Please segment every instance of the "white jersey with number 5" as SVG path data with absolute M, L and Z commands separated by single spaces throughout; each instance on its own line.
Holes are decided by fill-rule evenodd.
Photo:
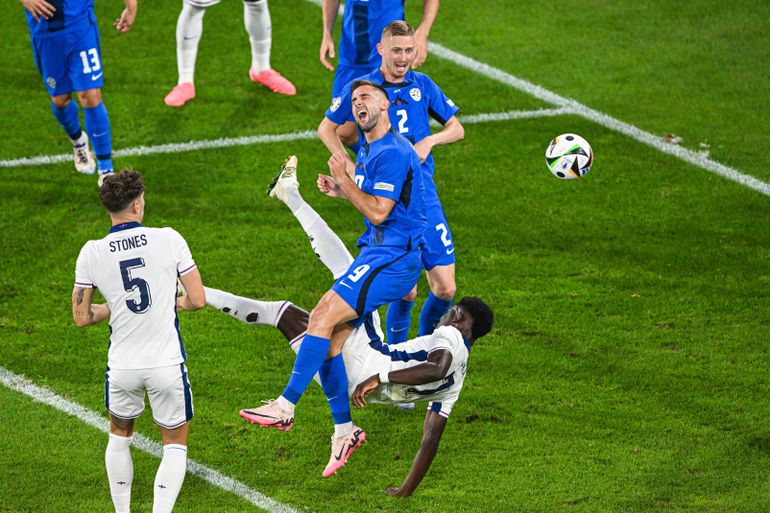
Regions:
M 110 310 L 110 343 L 108 353 L 108 368 L 113 369 L 137 369 L 163 367 L 184 362 L 186 357 L 179 329 L 176 307 L 176 279 L 196 268 L 187 244 L 183 237 L 171 228 L 147 228 L 136 222 L 114 225 L 105 239 L 88 241 L 82 249 L 76 264 L 75 287 L 98 287 Z

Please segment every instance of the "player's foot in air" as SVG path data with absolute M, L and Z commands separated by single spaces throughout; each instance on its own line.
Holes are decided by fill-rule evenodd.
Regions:
M 88 174 L 93 174 L 96 169 L 95 161 L 89 149 L 88 138 L 86 134 L 82 132 L 80 137 L 76 140 L 72 140 L 73 152 L 73 157 L 76 170 L 81 173 Z
M 172 107 L 180 107 L 195 97 L 195 88 L 192 82 L 184 82 L 174 87 L 171 91 L 164 99 L 165 104 Z
M 332 436 L 331 451 L 330 459 L 322 474 L 325 479 L 333 475 L 341 468 L 345 465 L 348 458 L 366 439 L 366 434 L 364 430 L 354 425 L 353 430 L 349 433 L 339 438 Z
M 273 92 L 291 96 L 296 95 L 296 88 L 292 83 L 275 70 L 268 68 L 258 73 L 252 68 L 249 69 L 249 78 L 254 82 L 259 83 L 267 87 Z
M 296 172 L 298 161 L 297 157 L 293 155 L 286 159 L 281 169 L 267 189 L 267 192 L 270 197 L 278 199 L 283 202 L 287 202 L 287 191 L 292 189 L 296 191 L 299 187 Z
M 240 410 L 239 415 L 243 418 L 255 424 L 258 424 L 263 427 L 274 427 L 283 431 L 287 431 L 292 428 L 294 421 L 294 414 L 287 412 L 282 409 L 275 400 L 265 401 L 266 404 L 260 407 Z
M 98 188 L 101 188 L 105 178 L 110 175 L 114 174 L 113 170 L 109 170 L 103 172 L 100 170 L 99 172 L 97 186 L 98 184 Z

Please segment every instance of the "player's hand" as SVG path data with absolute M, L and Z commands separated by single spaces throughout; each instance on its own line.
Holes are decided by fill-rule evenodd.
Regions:
M 334 65 L 329 62 L 327 58 L 335 58 L 335 53 L 334 42 L 331 34 L 324 32 L 324 33 L 319 52 L 320 61 L 323 66 L 330 71 L 334 71 Z
M 421 164 L 425 161 L 429 155 L 434 145 L 431 140 L 430 135 L 415 144 L 414 147 L 418 154 Z
M 317 185 L 320 192 L 330 197 L 334 197 L 345 198 L 344 194 L 339 186 L 331 176 L 319 174 L 317 181 Z
M 401 497 L 405 497 L 409 495 L 408 493 L 404 492 L 401 488 L 393 486 L 391 486 L 384 490 L 383 489 L 383 493 L 390 496 Z
M 330 170 L 332 178 L 334 178 L 337 183 L 344 178 L 350 179 L 350 175 L 348 172 L 348 167 L 351 162 L 346 152 L 341 150 L 332 154 L 328 161 L 328 166 Z
M 415 42 L 414 59 L 412 64 L 412 68 L 416 69 L 422 65 L 427 58 L 428 54 L 428 40 L 427 36 L 422 34 L 419 28 L 415 32 Z
M 123 33 L 128 32 L 133 25 L 135 21 L 137 13 L 137 5 L 135 0 L 127 0 L 126 6 L 121 15 L 122 16 L 113 23 L 117 30 Z
M 47 20 L 53 16 L 56 10 L 54 6 L 45 0 L 19 0 L 25 9 L 31 13 L 35 20 L 39 22 L 42 18 Z
M 363 408 L 367 404 L 365 397 L 369 395 L 379 387 L 380 383 L 379 375 L 373 375 L 358 385 L 352 395 L 351 400 L 354 406 L 358 408 Z

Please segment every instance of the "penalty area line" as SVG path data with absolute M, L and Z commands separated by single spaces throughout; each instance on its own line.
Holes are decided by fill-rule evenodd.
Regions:
M 138 146 L 117 150 L 112 153 L 115 158 L 124 157 L 179 153 L 210 149 L 217 149 L 271 143 L 276 143 L 317 139 L 317 134 L 314 129 L 280 134 L 273 134 L 202 140 L 179 143 L 172 143 L 150 146 Z M 544 109 L 511 111 L 496 113 L 486 113 L 457 116 L 463 124 L 470 124 L 562 115 L 572 113 L 569 108 L 561 107 Z M 45 155 L 0 161 L 0 168 L 49 165 L 72 161 L 72 153 L 53 155 Z
M 45 404 L 76 418 L 104 433 L 109 433 L 109 421 L 98 414 L 64 398 L 47 389 L 34 384 L 23 376 L 14 373 L 0 366 L 0 383 L 10 389 L 23 394 L 38 402 Z M 198 477 L 211 484 L 236 495 L 257 507 L 270 513 L 298 513 L 300 512 L 263 494 L 249 487 L 241 482 L 193 460 L 188 458 L 187 465 L 187 473 Z M 160 458 L 162 457 L 162 445 L 136 432 L 133 438 L 132 446 Z

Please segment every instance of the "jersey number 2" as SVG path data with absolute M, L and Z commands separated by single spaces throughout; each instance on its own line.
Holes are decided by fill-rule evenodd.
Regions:
M 151 306 L 151 297 L 148 283 L 143 278 L 131 277 L 131 270 L 144 267 L 145 265 L 143 258 L 134 258 L 119 262 L 124 288 L 126 292 L 133 292 L 135 288 L 139 288 L 140 297 L 139 304 L 133 299 L 126 300 L 126 305 L 133 313 L 140 314 L 145 313 Z

